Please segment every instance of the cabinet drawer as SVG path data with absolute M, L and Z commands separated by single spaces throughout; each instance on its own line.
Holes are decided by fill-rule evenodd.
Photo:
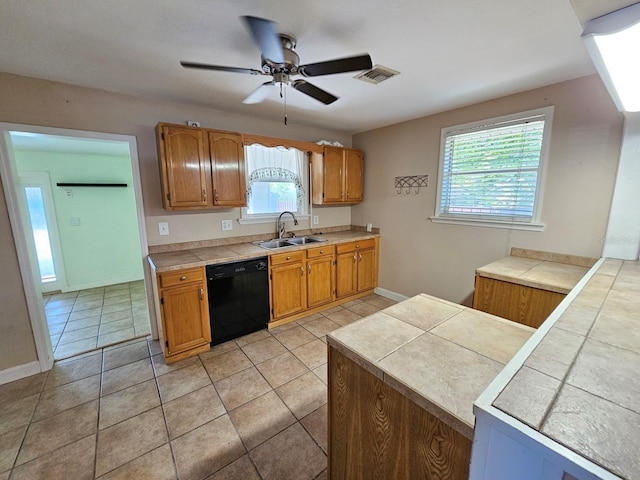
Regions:
M 334 245 L 329 245 L 331 246 L 317 247 L 307 249 L 307 258 L 310 259 L 324 256 L 333 255 L 334 253 Z
M 291 263 L 299 262 L 303 261 L 305 252 L 303 250 L 299 251 L 272 255 L 270 257 L 270 262 L 271 266 L 281 265 Z
M 171 272 L 163 273 L 159 275 L 160 288 L 165 288 L 197 281 L 203 281 L 205 277 L 203 268 L 195 268 L 197 269 L 182 270 Z
M 374 248 L 375 244 L 375 239 L 367 239 L 359 241 L 346 243 L 337 245 L 336 248 L 338 254 L 356 250 L 364 249 L 369 248 Z

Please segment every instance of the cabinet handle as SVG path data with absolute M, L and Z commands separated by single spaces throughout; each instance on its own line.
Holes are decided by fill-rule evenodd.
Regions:
M 310 276 L 311 272 L 311 264 L 308 264 L 308 273 Z
M 204 290 L 202 288 L 199 290 L 200 296 L 200 300 L 204 300 Z
M 207 200 L 206 190 L 204 188 L 202 191 L 202 197 L 204 202 L 208 201 Z
M 187 277 L 183 275 L 183 276 L 180 277 L 180 281 L 184 281 L 188 278 Z
M 300 267 L 301 272 L 301 276 L 305 275 L 304 274 L 304 268 L 302 267 Z
M 292 257 L 288 256 L 286 258 L 287 261 L 291 259 L 290 258 Z
M 325 252 L 322 250 L 320 250 L 320 254 L 323 254 Z
M 363 255 L 359 254 L 359 261 L 361 262 L 363 257 L 361 256 Z
M 353 261 L 354 259 L 354 263 L 356 263 L 357 259 L 357 256 L 354 252 Z
M 218 201 L 218 196 L 217 189 L 214 189 L 214 200 L 217 201 Z

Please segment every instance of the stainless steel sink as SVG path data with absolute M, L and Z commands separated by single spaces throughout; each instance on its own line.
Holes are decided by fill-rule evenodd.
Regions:
M 254 244 L 261 247 L 269 250 L 276 249 L 293 246 L 309 244 L 311 243 L 324 242 L 327 240 L 323 239 L 312 237 L 303 236 L 305 237 L 297 237 L 286 239 L 274 239 L 266 241 L 262 241 L 254 242 Z
M 254 244 L 263 248 L 268 249 L 275 249 L 285 247 L 293 245 L 286 242 L 288 241 L 284 239 L 274 239 L 272 240 L 266 241 L 254 242 Z
M 302 236 L 304 237 L 296 237 L 288 239 L 286 240 L 291 244 L 298 245 L 302 245 L 311 243 L 322 242 L 327 241 L 324 239 L 320 239 L 313 237 L 308 237 Z

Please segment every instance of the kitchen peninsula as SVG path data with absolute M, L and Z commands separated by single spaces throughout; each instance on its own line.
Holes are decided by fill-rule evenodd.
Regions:
M 640 479 L 640 383 L 636 374 L 640 367 L 640 262 L 600 258 L 537 330 L 526 326 L 422 294 L 328 334 L 329 355 L 329 465 L 331 478 L 428 478 L 490 480 L 557 480 Z M 470 468 L 468 456 L 474 442 Z
M 473 402 L 533 333 L 535 329 L 427 295 L 421 294 L 333 332 L 326 337 L 329 348 L 329 469 L 332 480 L 382 478 L 406 479 L 421 478 L 467 479 L 474 425 Z

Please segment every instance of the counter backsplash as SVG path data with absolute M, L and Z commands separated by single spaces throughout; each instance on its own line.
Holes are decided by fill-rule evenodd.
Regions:
M 268 240 L 273 238 L 278 234 L 272 233 L 213 239 L 199 241 L 178 243 L 162 245 L 148 245 L 149 254 L 153 254 L 195 249 L 200 248 L 231 245 L 234 244 Z M 316 235 L 320 233 L 330 233 L 344 231 L 359 231 L 366 232 L 366 226 L 348 225 L 341 226 L 325 227 L 318 229 L 298 230 L 294 232 L 297 236 L 312 235 Z M 371 233 L 380 234 L 379 228 L 372 228 Z

